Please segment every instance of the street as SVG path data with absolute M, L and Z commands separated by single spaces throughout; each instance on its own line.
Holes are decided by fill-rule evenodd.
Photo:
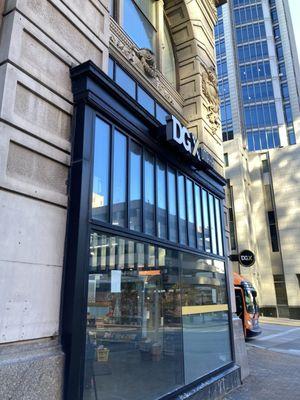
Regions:
M 282 325 L 266 323 L 261 323 L 263 332 L 258 338 L 247 341 L 247 346 L 250 371 L 250 375 L 244 382 L 242 386 L 225 397 L 224 400 L 293 400 L 300 399 L 300 324 Z
M 247 345 L 287 354 L 299 356 L 300 358 L 300 326 L 282 325 L 273 324 L 265 323 L 260 323 L 263 331 L 261 335 L 254 339 L 248 341 Z

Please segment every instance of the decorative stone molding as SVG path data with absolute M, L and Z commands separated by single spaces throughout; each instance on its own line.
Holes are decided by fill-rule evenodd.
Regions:
M 208 111 L 207 116 L 213 133 L 216 133 L 220 125 L 219 115 L 220 105 L 220 101 L 218 93 L 217 83 L 217 79 L 214 67 L 207 68 L 203 63 L 202 65 L 204 69 L 202 76 L 202 92 L 206 98 L 208 102 L 207 111 Z
M 217 5 L 215 0 L 209 0 L 210 3 L 213 9 L 214 16 L 217 17 L 217 11 L 216 7 Z
M 175 89 L 169 84 L 161 73 L 157 68 L 154 55 L 151 50 L 144 48 L 138 48 L 130 39 L 118 24 L 111 18 L 111 29 L 110 46 L 125 58 L 130 64 L 141 72 L 147 80 L 160 94 L 166 101 L 172 105 L 176 104 L 175 103 L 174 99 L 178 97 L 178 94 Z
M 155 57 L 154 53 L 150 50 L 145 48 L 142 48 L 138 50 L 135 47 L 134 50 L 141 63 L 146 74 L 148 76 L 151 78 L 155 78 L 157 74 L 156 66 Z

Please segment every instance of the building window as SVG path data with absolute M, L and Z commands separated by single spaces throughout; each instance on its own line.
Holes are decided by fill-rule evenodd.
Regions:
M 268 211 L 268 219 L 270 236 L 272 249 L 273 252 L 279 252 L 278 234 L 277 229 L 275 216 L 275 212 L 273 211 Z
M 224 163 L 225 167 L 228 167 L 229 165 L 229 158 L 228 153 L 224 153 Z
M 110 8 L 111 14 L 115 20 L 119 23 L 127 34 L 139 48 L 148 49 L 154 54 L 160 67 L 161 71 L 168 81 L 176 88 L 176 61 L 174 53 L 172 40 L 168 26 L 167 18 L 156 18 L 159 6 L 157 1 L 153 0 L 111 0 Z
M 269 173 L 270 171 L 269 162 L 266 158 L 265 160 L 262 160 L 262 167 L 263 173 Z
M 293 145 L 296 144 L 296 138 L 295 133 L 293 128 L 292 128 L 288 130 L 288 141 L 289 145 Z
M 153 0 L 144 1 L 138 0 L 123 0 L 123 5 L 122 9 L 123 17 L 121 24 L 125 31 L 140 48 L 146 48 L 151 50 L 155 53 L 155 42 L 156 36 L 155 1 Z
M 288 304 L 288 300 L 287 296 L 285 280 L 284 275 L 278 274 L 277 275 L 273 275 L 275 289 L 277 305 L 286 305 Z
M 229 208 L 229 222 L 230 236 L 231 250 L 236 250 L 237 248 L 236 238 L 235 225 L 233 209 L 231 208 Z
M 168 28 L 166 21 L 164 23 L 164 33 L 162 47 L 162 73 L 175 88 L 176 86 L 176 64 L 171 37 Z

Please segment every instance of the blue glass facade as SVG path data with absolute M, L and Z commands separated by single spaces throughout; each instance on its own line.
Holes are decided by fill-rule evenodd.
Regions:
M 262 0 L 232 0 L 230 4 L 234 26 L 234 50 L 238 67 L 237 77 L 240 94 L 240 100 L 242 104 L 243 118 L 242 124 L 247 143 L 248 151 L 255 151 L 268 149 L 280 146 L 278 123 L 273 86 L 264 15 L 262 5 Z M 225 45 L 223 15 L 223 9 L 226 5 L 218 9 L 219 21 L 215 30 L 218 78 L 221 103 L 221 117 L 223 129 L 223 140 L 229 140 L 233 138 L 231 109 L 229 92 L 228 73 Z M 290 104 L 289 93 L 285 68 L 284 58 L 275 0 L 269 0 L 270 11 L 276 48 L 276 52 L 283 103 L 283 111 L 288 132 L 288 138 L 289 144 L 295 144 L 295 136 L 293 128 L 293 118 Z M 228 124 L 231 129 L 230 135 L 228 135 Z
M 283 102 L 283 107 L 285 122 L 287 126 L 288 134 L 288 143 L 291 145 L 296 143 L 296 139 L 293 126 L 293 119 L 288 88 L 286 71 L 281 37 L 279 24 L 278 17 L 275 0 L 269 0 L 272 24 L 275 43 L 276 49 L 276 53 L 278 64 L 279 73 L 279 77 Z
M 233 128 L 231 107 L 229 90 L 228 73 L 228 69 L 227 65 L 225 44 L 224 31 L 223 17 L 222 12 L 222 7 L 218 7 L 218 22 L 215 28 L 215 40 L 216 52 L 217 66 L 218 84 L 219 94 L 221 102 L 220 108 L 222 125 L 222 131 L 223 141 L 232 140 L 233 138 Z

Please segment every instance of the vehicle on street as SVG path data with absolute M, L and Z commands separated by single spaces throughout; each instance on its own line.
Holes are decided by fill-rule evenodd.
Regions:
M 258 335 L 262 332 L 259 323 L 259 308 L 258 304 L 256 300 L 258 294 L 252 284 L 248 281 L 241 275 L 234 273 L 234 284 L 236 304 L 237 313 L 238 317 L 242 320 L 243 326 L 244 334 L 246 338 L 250 338 Z

